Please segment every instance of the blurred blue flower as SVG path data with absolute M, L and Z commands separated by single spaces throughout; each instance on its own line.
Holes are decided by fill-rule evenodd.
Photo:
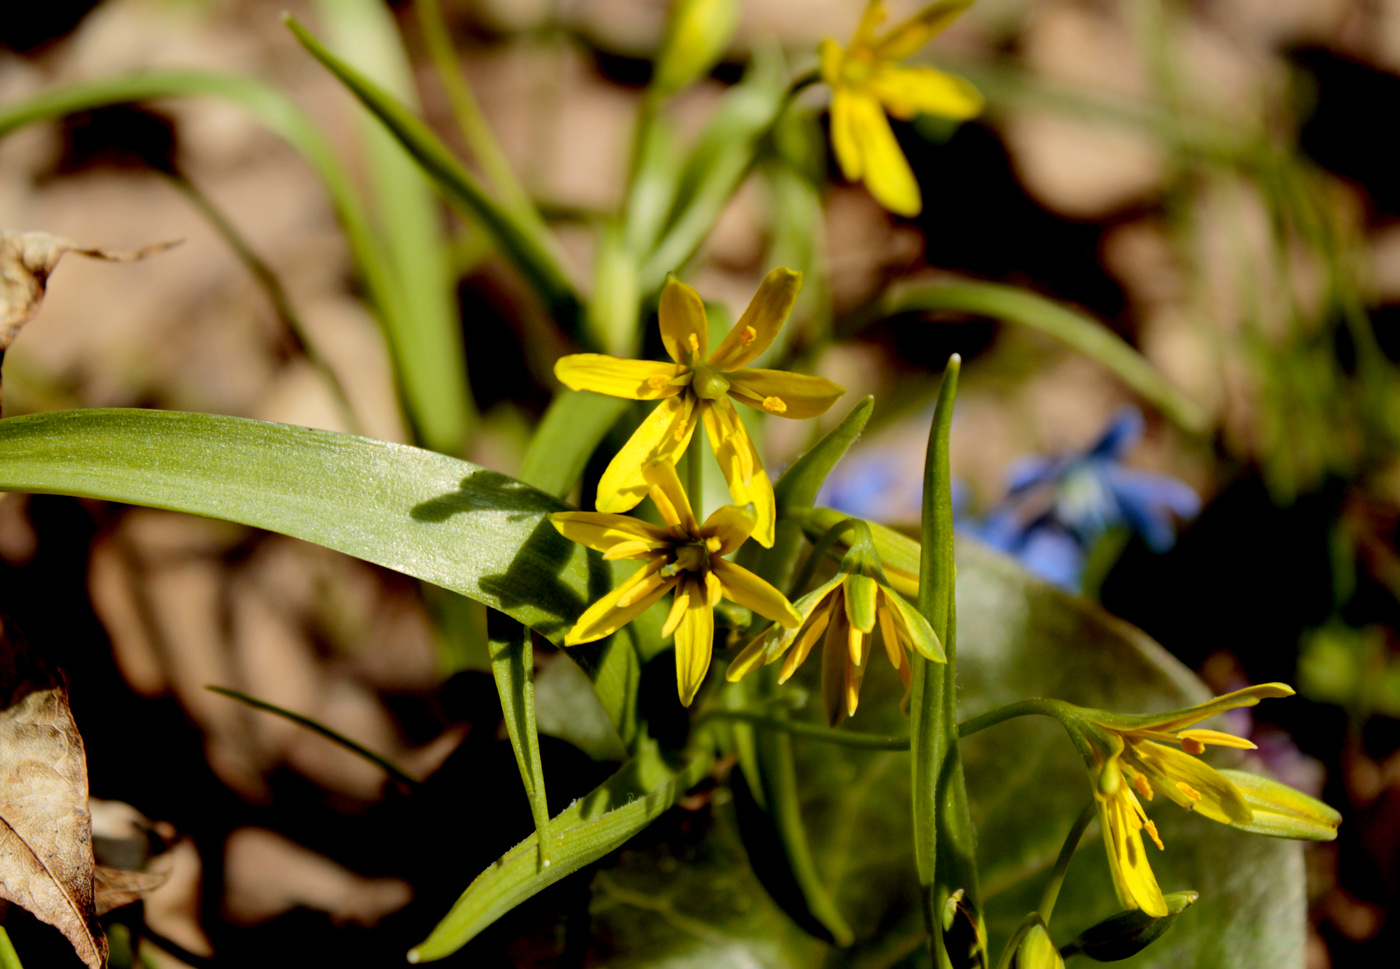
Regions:
M 1078 592 L 1089 551 L 1111 529 L 1122 525 L 1139 535 L 1153 551 L 1165 552 L 1175 541 L 1174 517 L 1191 518 L 1200 510 L 1200 498 L 1187 484 L 1169 476 L 1127 468 L 1121 461 L 1141 439 L 1144 423 L 1141 413 L 1132 407 L 1119 411 L 1101 438 L 1084 452 L 1055 455 L 1034 455 L 1019 460 L 1008 474 L 1008 494 L 981 522 L 965 521 L 963 530 L 1018 558 L 1028 570 L 1061 587 Z

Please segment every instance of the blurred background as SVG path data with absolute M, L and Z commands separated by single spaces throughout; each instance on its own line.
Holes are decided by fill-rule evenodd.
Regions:
M 1248 731 L 1281 778 L 1336 805 L 1346 817 L 1336 843 L 1309 847 L 1310 968 L 1378 964 L 1400 941 L 1394 916 L 1400 880 L 1400 147 L 1386 132 L 1400 103 L 1400 1 L 1374 0 L 981 0 L 919 57 L 973 80 L 989 100 L 984 116 L 957 127 L 925 118 L 895 126 L 926 200 L 916 219 L 891 217 L 798 132 L 789 159 L 818 192 L 783 195 L 780 181 L 756 171 L 722 215 L 686 280 L 736 316 L 771 265 L 812 264 L 799 317 L 818 371 L 877 401 L 871 426 L 827 493 L 833 504 L 916 523 L 928 409 L 949 352 L 965 359 L 952 445 L 965 526 L 1150 633 L 1219 692 L 1270 679 L 1294 683 L 1301 698 L 1260 708 Z M 0 606 L 66 666 L 92 778 L 97 832 L 123 850 L 165 852 L 172 878 L 146 905 L 146 923 L 171 943 L 151 964 L 320 959 L 358 965 L 403 957 L 472 875 L 532 828 L 482 651 L 461 645 L 482 622 L 406 578 L 298 541 L 189 517 L 52 496 L 6 495 L 0 503 Z M 396 387 L 394 355 L 367 302 L 330 194 L 301 154 L 238 103 L 186 95 L 80 111 L 56 121 L 0 130 L 0 227 L 50 231 L 88 245 L 131 247 L 182 237 L 181 247 L 129 267 L 68 258 L 54 275 L 42 313 L 5 355 L 5 416 L 77 407 L 151 407 L 237 415 L 431 444 L 512 475 L 553 392 L 552 362 L 575 347 L 472 226 L 431 208 L 441 239 L 434 263 L 466 364 L 465 413 L 427 418 Z M 514 174 L 558 234 L 574 278 L 587 281 L 604 217 L 621 202 L 634 121 L 665 26 L 664 0 L 440 0 L 452 52 Z M 259 79 L 303 110 L 366 193 L 376 178 L 357 105 L 282 26 L 285 8 L 355 59 L 356 36 L 325 0 L 52 0 L 0 19 L 0 111 L 65 86 L 154 71 L 211 71 Z M 1102 320 L 1201 409 L 1199 431 L 1179 430 L 1095 361 L 1033 329 L 900 301 L 901 287 L 954 278 L 1020 285 Z M 729 50 L 710 76 L 670 107 L 676 138 L 693 138 L 758 53 L 806 69 L 823 37 L 848 38 L 864 4 L 858 0 L 746 0 Z M 541 897 L 554 922 L 513 912 L 471 949 L 480 964 L 552 964 L 584 884 L 572 878 Z M 431 127 L 468 157 L 414 2 L 383 7 L 402 34 L 397 70 Z M 317 719 L 426 778 L 429 795 L 410 804 L 373 767 L 322 738 L 203 689 L 223 684 Z M 1119 511 L 1084 528 L 1076 470 L 1135 483 L 1154 514 Z M 566 802 L 608 773 L 607 765 L 546 736 L 551 796 Z M 537 650 L 540 729 L 567 715 L 579 672 Z M 57 934 L 11 917 L 6 926 L 32 965 L 67 964 Z M 774 426 L 766 454 L 779 470 L 807 441 Z M 1047 521 L 1063 546 L 1052 562 L 1029 533 Z M 462 815 L 460 789 L 501 792 Z M 826 91 L 800 95 L 823 126 Z M 379 190 L 384 213 L 410 206 Z

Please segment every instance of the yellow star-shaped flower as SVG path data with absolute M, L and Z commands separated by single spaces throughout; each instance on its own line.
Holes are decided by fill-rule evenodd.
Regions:
M 612 634 L 674 589 L 673 604 L 662 631 L 663 636 L 675 635 L 678 688 L 681 702 L 688 707 L 702 683 L 711 661 L 713 641 L 713 607 L 722 596 L 784 626 L 795 627 L 801 618 L 781 592 L 755 574 L 722 558 L 737 549 L 750 535 L 755 523 L 745 510 L 731 505 L 717 509 L 703 524 L 698 523 L 672 464 L 653 463 L 642 470 L 651 496 L 666 526 L 660 527 L 628 516 L 599 512 L 561 512 L 550 516 L 555 528 L 567 538 L 602 552 L 607 560 L 626 558 L 644 561 L 644 566 L 585 611 L 565 639 L 566 647 L 594 641 Z
M 945 0 L 933 4 L 903 24 L 878 38 L 874 32 L 887 15 L 883 0 L 870 0 L 850 45 L 844 49 L 832 38 L 821 43 L 821 77 L 832 88 L 831 137 L 835 155 L 845 177 L 851 181 L 863 180 L 871 193 L 884 208 L 904 216 L 917 215 L 923 207 L 919 187 L 885 114 L 905 121 L 923 112 L 963 121 L 978 114 L 984 105 L 981 95 L 968 81 L 927 66 L 907 67 L 897 63 L 915 52 L 965 10 L 973 0 Z
M 771 548 L 775 523 L 774 492 L 758 454 L 731 400 L 779 416 L 798 419 L 820 416 L 844 393 L 844 388 L 824 378 L 747 366 L 768 349 L 790 312 L 801 287 L 801 274 L 781 267 L 769 272 L 743 315 L 712 354 L 708 351 L 709 335 L 705 305 L 693 288 L 671 277 L 659 298 L 658 316 L 663 343 L 672 363 L 622 359 L 600 354 L 576 354 L 563 357 L 554 365 L 557 378 L 570 388 L 638 400 L 662 401 L 608 465 L 598 485 L 596 507 L 600 512 L 619 513 L 634 508 L 651 489 L 643 469 L 656 461 L 675 467 L 701 420 L 736 505 L 754 507 L 753 539 Z
M 1146 831 L 1160 850 L 1164 847 L 1153 822 L 1147 818 L 1137 795 L 1150 801 L 1159 792 L 1181 806 L 1219 822 L 1248 828 L 1255 815 L 1245 796 L 1225 775 L 1196 758 L 1209 745 L 1253 749 L 1251 741 L 1211 729 L 1186 729 L 1211 716 L 1234 708 L 1255 705 L 1262 698 L 1291 696 L 1294 691 L 1283 683 L 1270 683 L 1239 690 L 1194 707 L 1158 715 L 1126 716 L 1082 710 L 1085 725 L 1081 733 L 1095 780 L 1095 797 L 1114 883 L 1121 903 L 1155 917 L 1166 917 L 1169 909 L 1146 857 L 1141 832 Z
M 822 693 L 828 722 L 834 727 L 857 710 L 860 689 L 872 650 L 876 626 L 880 630 L 886 654 L 908 689 L 911 673 L 905 650 L 915 651 L 933 662 L 947 662 L 943 649 L 927 619 L 892 589 L 880 569 L 868 539 L 857 541 L 843 558 L 840 569 L 833 577 L 793 603 L 802 620 L 799 628 L 774 627 L 757 637 L 731 662 L 726 678 L 735 682 L 760 665 L 770 664 L 787 654 L 778 682 L 786 682 L 806 659 L 823 633 Z

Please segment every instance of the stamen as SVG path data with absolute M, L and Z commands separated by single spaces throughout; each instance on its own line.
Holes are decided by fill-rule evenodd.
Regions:
M 739 341 L 740 345 L 745 348 L 749 346 L 756 340 L 758 335 L 756 329 L 751 325 L 745 327 L 744 331 L 740 334 Z
M 654 391 L 658 391 L 664 388 L 669 384 L 671 379 L 663 374 L 654 374 L 646 379 L 647 386 Z
M 1178 780 L 1175 785 L 1192 803 L 1199 802 L 1202 798 L 1201 793 L 1186 783 Z
M 764 398 L 762 405 L 765 411 L 775 414 L 784 414 L 788 409 L 786 403 L 780 398 L 776 396 L 769 396 Z
M 1186 753 L 1194 755 L 1199 755 L 1205 752 L 1205 745 L 1200 741 L 1193 738 L 1185 737 L 1180 737 L 1180 745 Z
M 692 331 L 687 337 L 688 346 L 692 354 L 699 354 L 699 346 L 698 335 Z
M 1146 820 L 1143 826 L 1159 850 L 1165 850 L 1164 844 L 1160 838 L 1156 825 L 1150 820 Z
M 718 552 L 722 545 L 721 540 L 717 537 L 710 537 L 705 540 L 705 548 L 711 553 Z
M 1154 798 L 1154 792 L 1150 784 L 1145 776 L 1141 774 L 1134 774 L 1132 778 L 1132 783 L 1135 789 L 1145 798 L 1150 801 Z

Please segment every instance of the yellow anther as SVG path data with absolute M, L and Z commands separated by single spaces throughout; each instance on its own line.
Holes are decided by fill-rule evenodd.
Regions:
M 669 384 L 670 378 L 663 374 L 654 374 L 647 378 L 646 383 L 652 390 L 661 390 Z
M 722 541 L 717 537 L 711 537 L 705 540 L 705 548 L 711 553 L 718 552 L 722 545 Z
M 786 412 L 787 406 L 781 398 L 774 396 L 769 396 L 763 399 L 762 405 L 765 411 L 775 414 L 782 414 Z
M 688 346 L 692 354 L 699 354 L 699 344 L 698 335 L 692 331 L 687 337 Z
M 1180 737 L 1180 744 L 1183 750 L 1188 754 L 1197 755 L 1204 753 L 1205 749 L 1205 745 L 1200 741 L 1196 739 L 1187 737 Z
M 1157 827 L 1154 822 L 1147 820 L 1143 826 L 1159 850 L 1164 850 L 1164 845 L 1158 833 Z
M 1181 781 L 1177 781 L 1175 786 L 1193 803 L 1200 801 L 1202 797 L 1201 793 L 1186 783 Z
M 758 335 L 756 330 L 752 325 L 746 326 L 739 338 L 740 346 L 747 348 L 757 339 Z
M 1140 774 L 1135 774 L 1132 778 L 1132 782 L 1135 789 L 1145 798 L 1150 801 L 1155 796 L 1152 788 L 1146 777 Z

